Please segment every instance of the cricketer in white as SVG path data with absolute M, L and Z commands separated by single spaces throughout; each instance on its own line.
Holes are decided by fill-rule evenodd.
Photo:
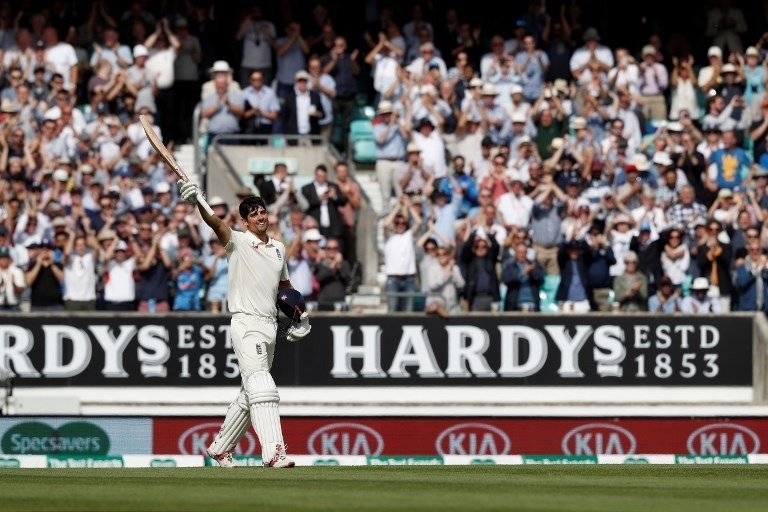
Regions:
M 230 404 L 223 425 L 206 453 L 224 467 L 235 467 L 231 452 L 252 424 L 260 441 L 264 466 L 278 468 L 293 467 L 295 462 L 287 457 L 278 408 L 279 396 L 275 383 L 270 373 L 274 355 L 277 332 L 277 317 L 276 296 L 279 290 L 292 288 L 287 270 L 285 248 L 281 242 L 267 236 L 268 220 L 266 205 L 261 197 L 251 196 L 241 202 L 239 209 L 244 232 L 234 231 L 218 217 L 208 215 L 203 208 L 198 208 L 202 218 L 213 230 L 226 250 L 229 269 L 228 292 L 228 308 L 232 314 L 231 327 L 232 344 L 239 363 L 242 380 L 241 389 L 236 399 Z M 197 185 L 178 180 L 181 198 L 189 204 L 196 204 L 201 191 Z M 307 335 L 310 329 L 308 315 L 304 313 L 300 322 L 288 330 L 289 341 L 297 341 Z

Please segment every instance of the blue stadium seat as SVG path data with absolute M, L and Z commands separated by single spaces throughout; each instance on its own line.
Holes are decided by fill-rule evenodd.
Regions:
M 540 308 L 542 312 L 558 312 L 558 307 L 557 302 L 555 297 L 560 283 L 560 275 L 546 275 L 540 290 Z
M 366 119 L 359 119 L 353 120 L 350 124 L 350 137 L 353 142 L 362 139 L 373 138 L 373 126 L 370 120 Z
M 376 145 L 373 138 L 363 138 L 352 141 L 352 157 L 355 162 L 360 163 L 376 163 Z

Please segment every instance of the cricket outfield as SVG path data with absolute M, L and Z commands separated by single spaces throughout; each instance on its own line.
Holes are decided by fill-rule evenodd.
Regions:
M 575 465 L 571 466 L 492 466 L 302 467 L 289 470 L 197 468 L 103 469 L 1 469 L 2 492 L 0 511 L 52 510 L 93 511 L 170 511 L 225 510 L 387 511 L 391 510 L 446 511 L 508 510 L 525 511 L 666 511 L 693 510 L 697 512 L 722 511 L 764 511 L 768 502 L 768 465 L 677 466 L 673 465 Z

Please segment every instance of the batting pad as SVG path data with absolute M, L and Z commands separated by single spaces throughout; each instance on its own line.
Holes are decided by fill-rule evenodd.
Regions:
M 226 452 L 233 450 L 251 426 L 251 419 L 249 413 L 248 399 L 245 390 L 241 387 L 239 394 L 231 403 L 228 408 L 224 421 L 218 434 L 209 448 L 212 453 L 216 455 L 220 455 Z
M 251 420 L 260 442 L 262 449 L 262 459 L 266 461 L 271 460 L 274 455 L 275 445 L 277 443 L 284 445 L 278 406 L 279 396 L 273 379 L 270 373 L 266 371 L 258 371 L 249 376 L 246 382 L 246 391 L 250 407 Z

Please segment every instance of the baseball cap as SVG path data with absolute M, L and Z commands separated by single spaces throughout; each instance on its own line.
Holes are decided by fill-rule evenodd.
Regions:
M 755 46 L 751 46 L 746 49 L 745 55 L 748 56 L 759 56 L 759 52 L 757 48 Z
M 295 81 L 304 80 L 309 81 L 311 77 L 310 78 L 310 74 L 306 71 L 304 70 L 300 70 L 295 73 L 294 78 Z
M 707 53 L 707 57 L 718 57 L 722 58 L 722 49 L 717 46 L 712 46 L 708 49 Z
M 133 47 L 133 57 L 136 58 L 141 57 L 145 57 L 149 55 L 148 49 L 142 44 L 138 44 Z
M 115 246 L 115 251 L 127 251 L 128 246 L 127 246 L 126 242 L 122 240 L 118 240 Z
M 56 181 L 65 182 L 69 180 L 69 174 L 66 170 L 62 169 L 56 169 L 53 173 L 53 179 Z
M 154 191 L 158 194 L 169 193 L 170 191 L 170 185 L 166 182 L 161 182 L 156 185 Z

